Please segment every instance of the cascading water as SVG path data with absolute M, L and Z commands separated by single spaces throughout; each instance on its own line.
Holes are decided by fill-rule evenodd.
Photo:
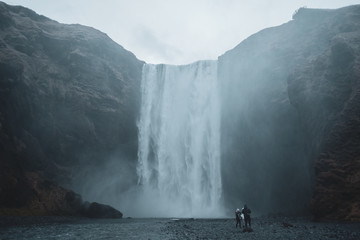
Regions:
M 220 105 L 218 93 L 217 72 L 217 61 L 200 61 L 189 65 L 180 66 L 147 64 L 143 66 L 141 114 L 138 125 L 139 131 L 139 146 L 137 171 L 144 198 L 150 199 L 147 207 L 155 211 L 157 216 L 170 217 L 207 217 L 222 216 L 221 203 L 220 203 L 222 188 L 220 170 Z

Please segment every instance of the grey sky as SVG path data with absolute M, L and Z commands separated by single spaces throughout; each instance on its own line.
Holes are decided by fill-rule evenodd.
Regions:
M 311 8 L 337 8 L 354 4 L 360 4 L 360 0 L 101 0 L 63 0 L 59 1 L 41 0 L 5 0 L 4 2 L 13 5 L 22 5 L 50 18 L 62 23 L 78 23 L 96 28 L 106 33 L 115 41 L 132 52 L 140 59 L 150 63 L 184 64 L 203 59 L 215 59 L 226 51 L 234 47 L 244 39 L 264 28 L 278 25 L 290 21 L 295 10 L 304 6 Z

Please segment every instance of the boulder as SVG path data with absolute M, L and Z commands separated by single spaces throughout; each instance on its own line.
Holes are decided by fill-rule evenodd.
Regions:
M 83 210 L 85 215 L 86 216 L 90 218 L 122 218 L 123 214 L 119 211 L 112 207 L 108 205 L 100 204 L 96 202 L 92 202 L 94 203 L 84 203 L 82 212 Z

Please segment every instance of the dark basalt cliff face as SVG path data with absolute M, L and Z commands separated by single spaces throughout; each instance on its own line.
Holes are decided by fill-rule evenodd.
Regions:
M 106 35 L 92 28 L 79 25 L 70 25 L 60 24 L 23 7 L 9 6 L 0 2 L 0 155 L 1 161 L 0 176 L 0 207 L 25 207 L 31 205 L 33 192 L 37 192 L 29 175 L 36 172 L 40 179 L 47 179 L 69 187 L 75 179 L 80 183 L 94 173 L 90 171 L 82 171 L 86 165 L 95 170 L 110 155 L 120 154 L 128 159 L 135 160 L 137 152 L 137 135 L 136 120 L 139 108 L 139 89 L 143 62 L 139 61 L 133 54 L 117 44 Z
M 355 7 L 350 11 L 344 12 L 341 20 L 343 31 L 339 31 L 331 40 L 326 50 L 302 66 L 297 68 L 289 78 L 289 95 L 291 102 L 299 111 L 307 137 L 311 140 L 310 145 L 313 150 L 313 156 L 317 158 L 315 165 L 315 185 L 311 208 L 317 218 L 349 220 L 360 221 L 360 115 L 360 11 L 360 7 Z
M 280 26 L 264 30 L 248 38 L 236 47 L 219 58 L 219 74 L 222 84 L 222 166 L 225 201 L 231 206 L 239 205 L 238 199 L 252 204 L 253 208 L 260 209 L 264 212 L 306 212 L 310 208 L 317 219 L 348 220 L 360 220 L 360 171 L 359 152 L 360 148 L 359 129 L 360 104 L 359 100 L 360 66 L 359 58 L 360 34 L 360 5 L 334 10 L 299 9 L 290 22 Z

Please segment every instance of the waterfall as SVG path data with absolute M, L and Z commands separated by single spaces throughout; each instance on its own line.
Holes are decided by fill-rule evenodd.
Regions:
M 220 107 L 217 78 L 217 61 L 199 61 L 192 64 L 182 66 L 145 64 L 143 68 L 141 89 L 142 93 L 140 118 L 138 123 L 139 135 L 139 143 L 137 173 L 140 185 L 143 191 L 143 198 L 150 199 L 147 207 L 157 212 L 156 216 L 171 217 L 212 217 L 221 215 L 221 198 L 222 188 L 220 170 Z

